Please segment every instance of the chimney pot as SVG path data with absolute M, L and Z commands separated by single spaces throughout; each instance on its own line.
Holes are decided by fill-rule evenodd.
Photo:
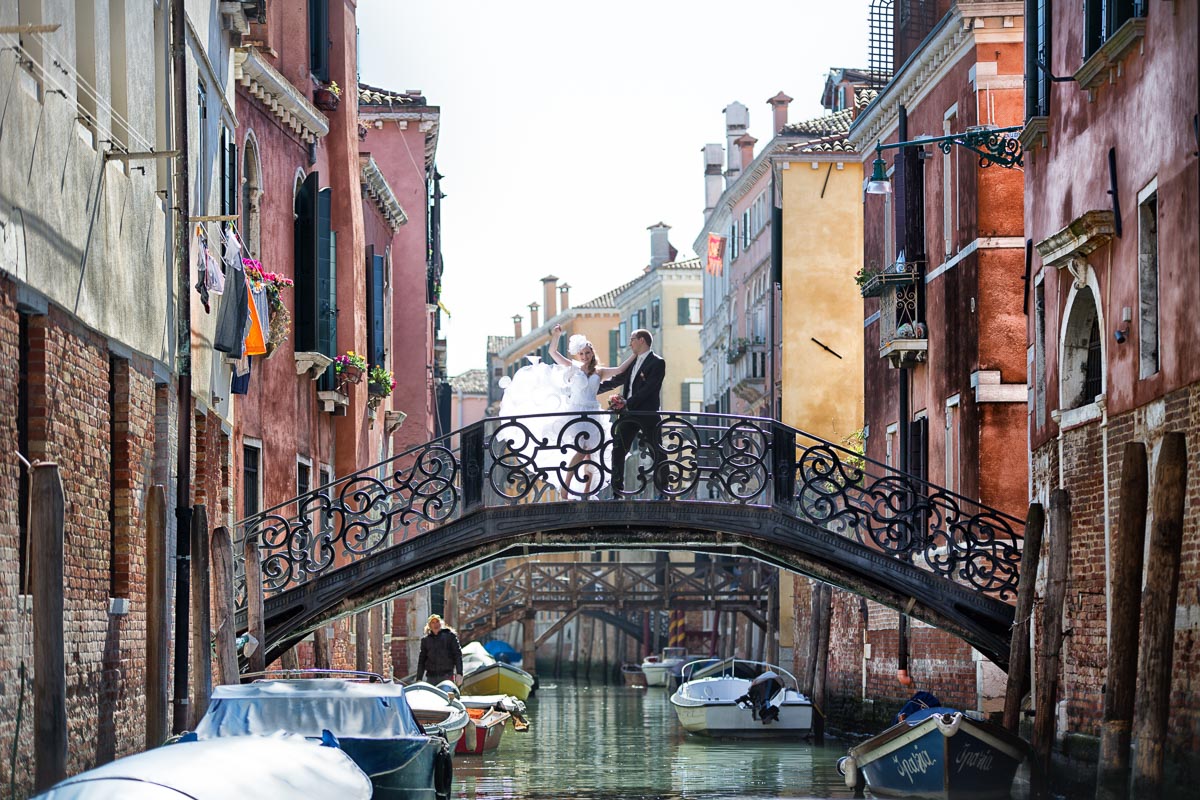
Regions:
M 705 208 L 704 213 L 706 220 L 716 206 L 723 189 L 722 166 L 724 158 L 723 145 L 710 143 L 705 145 L 702 150 L 704 159 L 705 189 Z
M 523 317 L 518 314 L 511 317 L 514 324 L 514 341 L 523 337 L 522 327 Z
M 528 305 L 530 313 L 530 327 L 531 333 L 539 327 L 538 310 L 540 306 L 536 301 Z
M 767 103 L 772 106 L 773 114 L 773 127 L 775 135 L 779 135 L 787 124 L 788 120 L 788 107 L 793 98 L 788 96 L 781 90 L 778 94 L 768 100 Z
M 669 242 L 669 234 L 670 226 L 660 222 L 648 227 L 651 235 L 651 256 L 648 270 L 656 268 L 670 260 L 671 246 Z
M 570 285 L 567 283 L 563 283 L 558 288 L 560 297 L 559 300 L 559 305 L 560 313 L 564 312 L 570 308 L 569 299 L 569 293 Z
M 736 140 L 748 131 L 749 113 L 747 108 L 739 102 L 735 101 L 725 108 L 727 145 L 726 149 L 727 169 L 725 174 L 727 187 L 735 182 L 741 171 L 740 158 L 737 152 Z
M 741 169 L 744 171 L 748 169 L 754 158 L 754 149 L 757 139 L 748 134 L 744 134 L 735 141 L 740 153 Z
M 545 320 L 548 322 L 556 316 L 558 312 L 556 309 L 557 303 L 557 284 L 558 278 L 553 275 L 548 275 L 542 279 L 543 285 L 543 304 L 545 311 Z

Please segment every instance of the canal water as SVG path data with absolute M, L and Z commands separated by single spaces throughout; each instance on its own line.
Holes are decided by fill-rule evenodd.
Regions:
M 508 728 L 498 750 L 481 756 L 455 756 L 455 797 L 461 800 L 495 800 L 503 798 L 530 800 L 762 800 L 777 798 L 852 798 L 836 768 L 836 760 L 845 753 L 845 746 L 829 738 L 823 748 L 804 741 L 753 741 L 711 740 L 686 733 L 678 723 L 664 688 L 636 689 L 564 681 L 542 686 L 529 702 L 530 731 L 521 735 Z

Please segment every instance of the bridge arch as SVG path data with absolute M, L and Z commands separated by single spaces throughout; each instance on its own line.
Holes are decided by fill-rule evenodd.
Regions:
M 268 660 L 322 624 L 500 557 L 590 549 L 661 549 L 747 556 L 841 587 L 960 636 L 1003 668 L 1007 663 L 1022 532 L 1021 521 L 773 421 L 713 415 L 667 414 L 657 422 L 661 458 L 634 466 L 620 491 L 612 489 L 611 439 L 598 415 L 572 415 L 567 431 L 590 425 L 602 442 L 590 449 L 530 432 L 545 429 L 531 418 L 487 420 L 344 478 L 238 524 L 235 539 L 255 538 L 261 546 Z M 590 469 L 594 483 L 581 480 Z

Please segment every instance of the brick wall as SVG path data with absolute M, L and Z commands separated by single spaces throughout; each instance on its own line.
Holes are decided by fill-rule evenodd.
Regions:
M 69 738 L 68 771 L 73 774 L 144 747 L 145 564 L 144 505 L 157 460 L 156 393 L 152 363 L 137 355 L 115 358 L 110 376 L 109 342 L 52 306 L 45 315 L 27 317 L 29 458 L 57 462 L 65 493 L 65 625 Z M 35 757 L 32 738 L 32 679 L 31 616 L 18 611 L 19 529 L 15 500 L 0 507 L 0 729 L 0 743 L 8 753 L 14 739 L 18 744 L 17 795 L 30 793 Z M 17 449 L 19 324 L 12 283 L 0 281 L 0 434 L 0 448 L 9 453 Z M 19 472 L 13 459 L 4 459 L 0 468 L 0 496 L 17 498 Z M 113 590 L 130 603 L 127 614 L 109 613 Z M 24 713 L 18 733 L 16 709 L 23 693 L 18 669 L 25 663 Z M 0 759 L 0 785 L 9 785 L 8 758 Z
M 1150 492 L 1154 493 L 1154 463 L 1163 432 L 1185 432 L 1189 464 L 1194 465 L 1200 455 L 1200 385 L 1191 385 L 1123 415 L 1111 417 L 1104 427 L 1099 421 L 1061 433 L 1062 456 L 1059 460 L 1059 439 L 1052 439 L 1032 454 L 1034 494 L 1043 499 L 1060 486 L 1070 493 L 1072 521 L 1069 573 L 1063 625 L 1071 634 L 1065 638 L 1060 689 L 1066 717 L 1059 721 L 1059 729 L 1093 736 L 1100 735 L 1107 659 L 1107 549 L 1109 538 L 1115 534 L 1120 496 L 1120 467 L 1126 442 L 1145 442 L 1150 463 Z M 1181 754 L 1200 754 L 1200 686 L 1194 678 L 1200 674 L 1200 520 L 1200 477 L 1195 469 L 1191 469 L 1185 504 L 1184 539 L 1176 619 L 1168 751 L 1176 761 Z M 1105 452 L 1107 456 L 1107 483 L 1105 479 Z M 1048 540 L 1041 556 L 1046 559 Z

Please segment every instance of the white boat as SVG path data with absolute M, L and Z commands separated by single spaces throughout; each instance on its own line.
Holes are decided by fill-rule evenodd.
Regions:
M 37 796 L 37 800 L 180 800 L 187 797 L 208 800 L 250 796 L 259 800 L 289 800 L 298 796 L 315 800 L 367 800 L 372 797 L 372 782 L 350 756 L 334 745 L 324 746 L 297 734 L 278 733 L 270 736 L 251 735 L 178 743 L 122 758 L 66 779 Z
M 701 662 L 693 662 L 683 667 L 684 681 L 670 699 L 682 727 L 693 733 L 717 737 L 794 737 L 809 734 L 812 726 L 812 702 L 800 692 L 794 675 L 775 665 L 739 659 L 726 659 L 718 664 L 706 667 L 704 677 L 688 679 Z
M 462 692 L 467 695 L 498 694 L 511 695 L 522 701 L 527 700 L 534 689 L 535 680 L 532 675 L 514 666 L 498 661 L 479 642 L 472 642 L 462 647 L 462 652 L 464 675 L 461 687 Z
M 403 687 L 403 694 L 413 714 L 424 730 L 431 735 L 442 735 L 453 749 L 472 723 L 464 705 L 457 699 L 452 697 L 445 691 L 426 682 L 417 682 Z
M 640 665 L 645 677 L 646 686 L 667 686 L 673 674 L 677 674 L 684 664 L 691 660 L 687 653 L 686 648 L 680 647 L 668 647 L 663 650 L 660 656 L 648 656 Z

